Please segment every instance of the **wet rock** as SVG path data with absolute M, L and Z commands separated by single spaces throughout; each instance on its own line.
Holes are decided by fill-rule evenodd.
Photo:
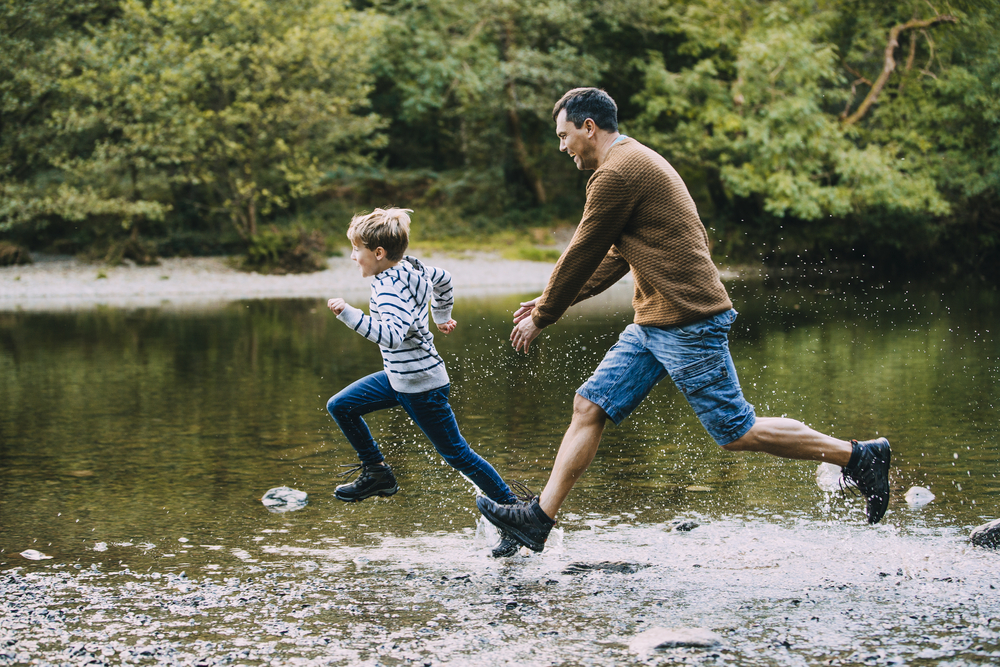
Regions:
M 993 549 L 1000 548 L 1000 518 L 989 523 L 979 526 L 971 531 L 970 538 L 974 545 Z
M 261 499 L 261 501 L 270 512 L 277 513 L 292 511 L 305 507 L 308 501 L 308 493 L 285 486 L 273 488 L 267 491 Z
M 842 489 L 842 467 L 828 463 L 820 463 L 816 471 L 816 482 L 820 489 L 825 492 L 834 492 Z
M 905 500 L 910 507 L 920 507 L 929 503 L 935 499 L 935 495 L 928 489 L 923 487 L 915 486 L 909 489 L 904 496 Z
M 633 574 L 648 567 L 650 564 L 621 561 L 603 561 L 596 563 L 574 562 L 567 566 L 562 572 L 564 574 L 576 575 L 596 571 L 602 571 L 623 574 Z
M 635 636 L 629 643 L 629 650 L 638 653 L 642 653 L 660 648 L 692 647 L 697 648 L 713 648 L 722 645 L 722 638 L 715 633 L 705 628 L 670 628 L 654 627 Z
M 24 558 L 30 560 L 39 560 L 52 559 L 53 557 L 33 549 L 29 549 L 19 553 Z
M 670 530 L 680 532 L 689 532 L 700 526 L 700 524 L 693 520 L 676 520 L 670 523 Z

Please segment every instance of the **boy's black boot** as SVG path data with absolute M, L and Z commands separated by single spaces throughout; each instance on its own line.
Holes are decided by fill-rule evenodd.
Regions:
M 858 442 L 852 439 L 852 453 L 851 460 L 843 472 L 844 479 L 853 483 L 866 499 L 866 516 L 870 524 L 877 524 L 883 517 L 889 504 L 889 480 L 888 476 L 891 454 L 890 444 L 886 438 L 879 438 L 875 440 Z
M 555 522 L 540 508 L 537 497 L 528 502 L 522 501 L 508 505 L 500 505 L 486 496 L 478 496 L 476 503 L 483 516 L 492 523 L 505 535 L 513 538 L 533 551 L 540 552 L 544 549 L 544 544 Z
M 346 467 L 351 468 L 341 475 L 346 476 L 360 471 L 359 476 L 352 483 L 337 486 L 335 490 L 335 498 L 347 502 L 358 502 L 375 495 L 386 497 L 394 494 L 400 489 L 389 465 L 380 465 L 349 464 L 340 467 Z
M 500 541 L 498 545 L 492 549 L 492 557 L 497 558 L 501 558 L 514 556 L 519 550 L 521 545 L 517 540 L 507 535 L 501 529 L 500 534 Z

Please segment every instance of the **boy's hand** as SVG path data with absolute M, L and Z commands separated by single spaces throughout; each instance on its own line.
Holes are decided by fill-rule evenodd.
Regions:
M 454 330 L 458 323 L 453 319 L 451 319 L 447 322 L 443 323 L 436 323 L 437 327 L 442 333 L 449 334 Z
M 346 308 L 348 304 L 344 300 L 340 298 L 330 298 L 327 305 L 329 309 L 337 315 L 341 314 L 342 311 Z

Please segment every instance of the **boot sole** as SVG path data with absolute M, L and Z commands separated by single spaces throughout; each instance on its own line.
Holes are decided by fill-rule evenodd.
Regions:
M 390 489 L 382 490 L 359 497 L 353 498 L 343 497 L 335 491 L 335 498 L 344 502 L 360 502 L 368 498 L 375 496 L 384 497 L 388 497 L 393 495 L 399 491 L 398 485 L 397 485 Z

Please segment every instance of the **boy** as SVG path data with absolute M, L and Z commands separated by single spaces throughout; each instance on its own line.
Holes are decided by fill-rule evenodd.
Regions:
M 329 299 L 328 306 L 346 325 L 381 347 L 384 369 L 355 382 L 328 400 L 327 409 L 361 458 L 345 475 L 360 471 L 354 482 L 336 487 L 335 497 L 346 502 L 358 502 L 375 495 L 388 497 L 400 490 L 390 466 L 386 462 L 361 415 L 400 405 L 434 445 L 446 462 L 467 477 L 493 501 L 506 506 L 518 500 L 488 461 L 473 451 L 462 437 L 448 400 L 450 385 L 444 362 L 433 345 L 433 336 L 428 327 L 428 300 L 438 330 L 448 335 L 458 325 L 451 317 L 453 298 L 451 275 L 443 269 L 423 266 L 416 258 L 404 255 L 408 242 L 411 209 L 391 208 L 353 217 L 347 233 L 352 245 L 351 259 L 357 263 L 363 277 L 371 278 L 370 316 L 339 298 Z M 505 536 L 493 551 L 495 557 L 513 555 L 520 545 Z

